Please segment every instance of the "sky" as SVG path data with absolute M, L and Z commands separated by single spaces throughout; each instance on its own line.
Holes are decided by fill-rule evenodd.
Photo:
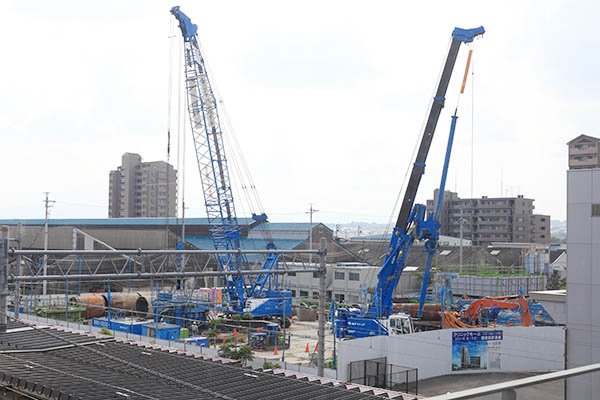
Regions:
M 145 161 L 167 160 L 167 131 L 171 132 L 170 162 L 180 168 L 180 191 L 185 168 L 186 216 L 205 217 L 201 187 L 187 118 L 179 74 L 181 39 L 169 7 L 178 4 L 197 26 L 206 64 L 229 124 L 225 127 L 226 151 L 234 177 L 233 160 L 242 160 L 232 144 L 235 135 L 270 221 L 306 221 L 310 202 L 317 211 L 315 220 L 331 223 L 362 221 L 384 223 L 397 217 L 393 207 L 403 184 L 449 44 L 452 28 L 485 26 L 486 34 L 472 45 L 474 71 L 458 104 L 458 122 L 447 186 L 464 198 L 521 194 L 535 200 L 535 212 L 566 219 L 567 142 L 582 133 L 599 137 L 600 37 L 595 29 L 600 3 L 556 1 L 455 2 L 339 1 L 182 1 L 173 4 L 163 1 L 40 1 L 10 1 L 0 4 L 0 33 L 3 55 L 0 65 L 0 158 L 4 169 L 0 205 L 0 218 L 42 218 L 44 191 L 55 201 L 50 217 L 107 217 L 109 170 L 117 168 L 124 152 L 140 153 Z M 462 46 L 416 201 L 425 202 L 438 188 L 451 115 L 456 106 L 468 48 Z M 239 180 L 235 178 L 234 195 L 239 217 L 254 211 Z

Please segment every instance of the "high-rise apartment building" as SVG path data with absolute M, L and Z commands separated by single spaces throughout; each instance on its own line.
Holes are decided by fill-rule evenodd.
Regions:
M 140 154 L 126 153 L 122 157 L 122 164 L 116 170 L 110 171 L 109 182 L 109 217 L 113 218 L 126 217 L 175 217 L 177 213 L 177 171 L 169 164 L 163 161 L 143 162 Z
M 484 246 L 496 242 L 534 243 L 549 244 L 551 237 L 549 215 L 533 214 L 534 200 L 525 198 L 521 195 L 516 197 L 500 198 L 489 198 L 485 195 L 481 198 L 465 199 L 459 198 L 457 192 L 445 191 L 440 212 L 441 234 L 455 237 L 459 237 L 461 233 L 461 224 L 463 238 L 471 240 L 474 245 Z M 435 200 L 427 200 L 427 211 L 433 211 Z M 434 199 L 438 197 L 438 190 L 434 190 Z

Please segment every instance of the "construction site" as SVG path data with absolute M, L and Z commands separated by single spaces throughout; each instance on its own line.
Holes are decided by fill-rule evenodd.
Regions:
M 53 217 L 52 212 L 60 203 L 45 191 L 44 218 L 22 218 L 9 211 L 0 215 L 0 398 L 11 399 L 356 399 L 390 398 L 406 400 L 497 399 L 596 399 L 600 394 L 597 378 L 600 362 L 591 350 L 597 340 L 594 261 L 597 221 L 596 192 L 586 192 L 600 178 L 599 165 L 580 165 L 588 148 L 600 149 L 600 140 L 583 134 L 569 143 L 568 220 L 589 228 L 590 236 L 572 234 L 562 243 L 551 242 L 550 214 L 534 214 L 533 199 L 507 193 L 502 185 L 500 197 L 473 196 L 473 153 L 471 157 L 471 198 L 460 198 L 449 182 L 465 155 L 457 136 L 470 106 L 474 114 L 473 87 L 475 42 L 485 47 L 488 34 L 484 26 L 455 27 L 447 32 L 449 43 L 410 158 L 395 158 L 393 169 L 407 168 L 403 182 L 390 183 L 389 199 L 397 196 L 387 224 L 378 232 L 343 234 L 340 226 L 322 221 L 312 203 L 298 218 L 269 217 L 216 88 L 211 62 L 199 42 L 212 40 L 197 24 L 201 16 L 175 5 L 164 12 L 170 15 L 167 162 L 147 162 L 139 154 L 123 152 L 121 167 L 110 171 L 108 217 Z M 573 250 L 571 274 L 567 276 L 566 253 L 569 242 Z M 188 198 L 200 199 L 203 211 L 185 205 Z M 168 163 L 176 147 L 176 169 Z M 186 150 L 193 167 L 185 170 Z M 220 80 L 226 79 L 226 71 L 217 71 Z M 432 192 L 433 200 L 421 200 Z

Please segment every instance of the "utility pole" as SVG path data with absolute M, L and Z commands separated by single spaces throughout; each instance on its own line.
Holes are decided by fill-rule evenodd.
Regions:
M 56 201 L 49 200 L 49 192 L 45 192 L 45 201 L 44 199 L 45 207 L 45 214 L 44 237 L 44 251 L 48 251 L 48 225 L 49 209 L 53 206 L 49 203 L 53 203 Z M 47 261 L 48 259 L 47 254 L 44 254 L 43 261 L 43 275 L 46 276 L 47 274 Z M 43 295 L 47 295 L 47 282 L 45 279 L 43 282 Z
M 20 282 L 15 282 L 15 305 L 14 314 L 16 319 L 20 318 L 19 317 L 20 305 L 21 301 L 20 297 L 21 295 Z M 20 251 L 22 248 L 22 243 L 23 225 L 20 221 L 17 225 L 17 247 Z M 16 273 L 18 276 L 22 275 L 21 254 L 16 257 L 17 266 L 16 264 Z
M 0 226 L 0 333 L 6 332 L 7 326 L 7 314 L 8 278 L 8 226 Z
M 313 228 L 313 215 L 314 213 L 319 211 L 320 210 L 313 209 L 313 205 L 314 204 L 310 203 L 310 207 L 308 212 L 305 212 L 305 214 L 310 214 L 310 218 L 309 237 L 309 250 L 311 250 L 312 252 L 313 246 L 313 238 L 312 234 Z M 309 266 L 312 265 L 312 253 L 310 253 L 309 256 Z
M 320 240 L 320 251 L 319 255 L 320 259 L 319 284 L 319 297 L 318 320 L 318 359 L 317 363 L 318 369 L 318 376 L 323 377 L 324 375 L 324 365 L 325 343 L 325 320 L 326 316 L 325 309 L 325 289 L 326 265 L 327 243 L 325 238 L 321 237 Z
M 459 272 L 462 273 L 463 261 L 463 222 L 464 222 L 462 214 L 462 207 L 460 210 L 460 217 L 459 221 L 460 227 L 460 235 L 459 256 Z

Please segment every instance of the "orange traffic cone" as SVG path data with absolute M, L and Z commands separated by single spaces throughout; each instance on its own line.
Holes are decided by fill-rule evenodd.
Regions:
M 236 340 L 238 339 L 238 337 L 237 328 L 234 328 L 234 332 L 233 335 Z
M 223 341 L 222 344 L 225 345 L 226 343 L 226 337 L 223 337 Z
M 318 342 L 315 347 L 315 352 L 318 352 Z
M 278 352 L 277 345 L 275 345 L 274 352 L 273 354 L 276 355 L 278 355 Z
M 309 352 L 310 350 L 309 349 L 309 345 L 307 342 L 305 352 Z
M 331 357 L 335 357 L 335 353 L 332 349 L 331 356 Z

